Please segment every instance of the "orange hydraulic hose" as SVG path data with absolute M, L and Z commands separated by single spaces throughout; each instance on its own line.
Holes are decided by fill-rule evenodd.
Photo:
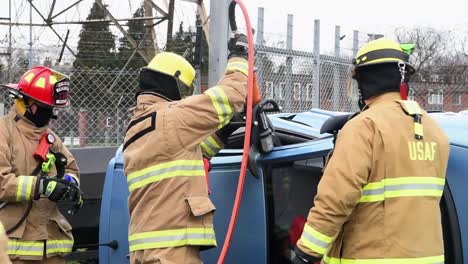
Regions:
M 248 84 L 247 95 L 246 118 L 245 136 L 242 161 L 238 183 L 237 191 L 234 203 L 229 225 L 221 253 L 218 260 L 217 264 L 223 264 L 228 252 L 233 232 L 235 227 L 243 192 L 246 173 L 248 160 L 248 156 L 250 149 L 250 143 L 252 123 L 253 88 L 254 84 L 254 58 L 253 35 L 250 20 L 245 6 L 241 0 L 233 0 L 238 4 L 242 11 L 245 20 L 247 33 L 248 45 Z

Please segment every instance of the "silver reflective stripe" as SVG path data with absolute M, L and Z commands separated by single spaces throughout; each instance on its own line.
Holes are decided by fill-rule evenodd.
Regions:
M 399 184 L 397 185 L 386 185 L 382 188 L 376 189 L 365 190 L 361 193 L 364 195 L 380 195 L 384 194 L 385 191 L 392 191 L 413 190 L 437 190 L 441 191 L 445 190 L 443 185 L 433 184 Z
M 188 171 L 195 170 L 204 170 L 204 166 L 202 165 L 176 165 L 178 166 L 174 166 L 166 168 L 162 168 L 157 170 L 151 171 L 147 173 L 137 177 L 130 180 L 128 180 L 128 185 L 131 185 L 136 183 L 158 175 L 180 170 Z
M 241 72 L 245 75 L 248 75 L 248 64 L 244 62 L 232 62 L 227 64 L 227 70 L 236 70 Z
M 177 241 L 188 241 L 193 240 L 206 239 L 215 240 L 215 234 L 211 234 L 207 233 L 203 234 L 189 234 L 185 233 L 185 234 L 172 235 L 168 236 L 153 237 L 130 240 L 129 243 L 130 246 L 136 246 L 141 244 L 154 243 L 174 242 Z
M 218 113 L 218 115 L 222 115 L 222 122 L 219 122 L 224 125 L 228 123 L 230 118 L 230 116 L 228 120 L 228 111 L 225 106 L 224 103 L 223 99 L 219 91 L 217 90 L 220 88 L 213 88 L 215 89 L 211 89 L 211 91 L 216 97 L 217 102 L 219 107 L 220 107 L 222 112 L 220 113 Z
M 397 185 L 385 185 L 385 191 L 391 191 L 410 190 L 439 190 L 443 191 L 444 189 L 444 185 L 432 184 L 401 184 Z
M 207 154 L 212 157 L 212 156 L 216 155 L 221 148 L 217 146 L 213 145 L 209 139 L 211 138 L 214 142 L 215 141 L 211 136 L 210 137 L 204 140 L 201 145 Z
M 72 251 L 72 249 L 74 242 L 72 241 L 58 241 L 60 242 L 54 241 L 47 241 L 46 244 L 46 252 L 47 254 L 60 253 L 68 253 Z
M 318 239 L 312 236 L 308 233 L 307 232 L 303 232 L 302 235 L 304 237 L 311 242 L 321 247 L 326 249 L 329 245 L 329 244 Z
M 11 255 L 33 256 L 42 256 L 44 252 L 44 242 L 30 241 L 26 241 L 10 240 L 8 243 L 8 254 Z
M 29 179 L 24 179 L 22 187 L 21 198 L 22 200 L 26 200 L 27 199 L 28 183 L 30 182 Z
M 380 195 L 384 194 L 384 188 L 380 188 L 382 189 L 378 189 L 364 190 L 362 193 L 362 195 Z

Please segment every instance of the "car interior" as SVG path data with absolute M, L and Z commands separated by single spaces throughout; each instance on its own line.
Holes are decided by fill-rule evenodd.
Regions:
M 318 158 L 289 162 L 276 163 L 267 165 L 264 170 L 267 206 L 267 215 L 269 230 L 268 235 L 269 247 L 269 263 L 276 264 L 290 264 L 293 256 L 292 252 L 297 241 L 299 239 L 309 211 L 313 204 L 313 200 L 316 194 L 318 184 L 322 175 L 324 160 L 323 156 Z

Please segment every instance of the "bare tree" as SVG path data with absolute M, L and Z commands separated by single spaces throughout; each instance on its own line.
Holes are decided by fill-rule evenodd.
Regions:
M 410 59 L 410 61 L 417 71 L 417 77 L 418 81 L 429 81 L 431 75 L 437 72 L 440 67 L 444 66 L 448 66 L 447 63 L 452 64 L 454 55 L 451 46 L 453 39 L 450 32 L 446 31 L 441 31 L 431 28 L 414 28 L 410 29 L 404 28 L 398 28 L 395 32 L 396 37 L 400 43 L 411 43 L 415 44 L 415 49 Z

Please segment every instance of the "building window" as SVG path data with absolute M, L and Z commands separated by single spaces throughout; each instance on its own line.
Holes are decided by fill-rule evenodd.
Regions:
M 460 105 L 461 103 L 461 95 L 462 97 L 461 93 L 455 93 L 452 98 L 452 104 L 456 105 Z
M 269 98 L 273 98 L 274 96 L 274 89 L 273 82 L 266 82 L 266 97 Z
M 294 83 L 293 93 L 294 100 L 300 100 L 301 98 L 301 84 L 299 83 Z
M 313 84 L 309 83 L 306 86 L 305 93 L 304 91 L 303 95 L 306 101 L 311 101 L 312 99 L 313 88 Z
M 283 93 L 285 85 L 285 83 L 283 82 L 281 83 L 276 87 L 275 92 L 275 99 L 283 99 Z
M 431 104 L 442 105 L 443 103 L 443 90 L 433 91 L 432 88 L 429 92 L 428 103 Z

